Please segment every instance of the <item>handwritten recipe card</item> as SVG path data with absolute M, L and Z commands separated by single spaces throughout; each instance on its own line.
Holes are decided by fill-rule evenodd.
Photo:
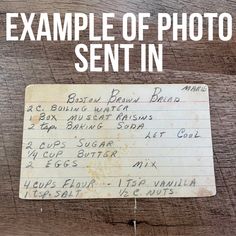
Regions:
M 31 85 L 26 88 L 23 142 L 20 185 L 20 198 L 27 199 L 69 199 L 92 198 L 137 198 L 178 197 L 198 197 L 211 196 L 216 194 L 210 120 L 208 87 L 203 84 L 189 84 L 109 85 L 105 84 L 87 85 L 60 85 Z

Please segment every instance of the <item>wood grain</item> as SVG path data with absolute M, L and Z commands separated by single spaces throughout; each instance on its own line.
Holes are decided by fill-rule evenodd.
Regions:
M 5 35 L 5 12 L 92 12 L 101 14 L 103 12 L 115 12 L 117 16 L 114 22 L 115 26 L 114 34 L 119 36 L 121 29 L 121 15 L 126 12 L 152 12 L 151 29 L 156 28 L 156 17 L 158 12 L 228 12 L 236 17 L 236 1 L 218 0 L 212 1 L 197 0 L 163 1 L 146 0 L 110 1 L 69 1 L 63 0 L 51 1 L 47 0 L 37 1 L 30 0 L 20 1 L 5 0 L 0 2 L 0 130 L 0 235 L 70 235 L 93 236 L 134 235 L 133 219 L 137 220 L 137 236 L 172 235 L 236 235 L 236 218 L 235 214 L 236 196 L 236 42 L 235 31 L 233 39 L 229 42 L 221 42 L 217 40 L 210 42 L 203 40 L 199 42 L 172 42 L 171 37 L 171 31 L 167 33 L 164 45 L 164 62 L 165 68 L 163 73 L 139 73 L 139 57 L 138 50 L 132 53 L 132 68 L 130 73 L 77 73 L 74 67 L 75 58 L 74 53 L 75 42 L 6 42 Z M 217 195 L 209 198 L 143 199 L 137 199 L 137 210 L 135 215 L 133 199 L 79 200 L 34 201 L 18 199 L 22 134 L 23 124 L 24 90 L 26 85 L 35 83 L 204 83 L 209 84 L 214 157 L 217 187 Z M 154 29 L 144 38 L 147 43 L 155 40 Z M 82 41 L 88 44 L 86 31 Z M 118 37 L 118 43 L 123 41 Z M 99 22 L 99 14 L 96 20 Z

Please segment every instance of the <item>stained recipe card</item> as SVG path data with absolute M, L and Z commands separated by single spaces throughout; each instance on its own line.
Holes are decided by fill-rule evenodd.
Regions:
M 26 88 L 23 141 L 20 184 L 20 198 L 27 199 L 65 199 L 100 198 L 147 198 L 170 197 L 200 197 L 216 195 L 209 106 L 208 86 L 203 84 L 172 84 L 126 85 L 108 84 L 80 85 L 31 85 Z

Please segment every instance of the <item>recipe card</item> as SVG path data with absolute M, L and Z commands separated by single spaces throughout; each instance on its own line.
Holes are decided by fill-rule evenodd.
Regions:
M 27 86 L 25 94 L 24 124 L 19 198 L 28 199 L 66 199 L 111 198 L 148 198 L 171 197 L 202 197 L 215 195 L 216 191 L 215 182 L 209 104 L 208 86 L 204 84 L 123 84 L 112 84 L 44 85 L 39 84 Z

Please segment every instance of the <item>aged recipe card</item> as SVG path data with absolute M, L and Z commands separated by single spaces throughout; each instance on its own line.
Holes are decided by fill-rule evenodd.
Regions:
M 105 84 L 87 85 L 31 85 L 26 88 L 25 101 L 24 129 L 23 140 L 20 185 L 20 198 L 27 199 L 68 199 L 91 198 L 125 198 L 190 197 L 201 197 L 215 195 L 216 191 L 215 183 L 209 105 L 208 87 L 203 84 L 162 84 L 140 85 L 109 85 Z

